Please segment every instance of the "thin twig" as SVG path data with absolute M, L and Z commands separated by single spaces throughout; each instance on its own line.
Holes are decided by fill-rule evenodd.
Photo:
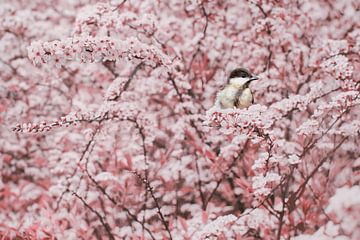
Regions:
M 172 240 L 172 237 L 171 232 L 169 228 L 168 224 L 165 219 L 163 214 L 162 214 L 160 205 L 158 200 L 155 196 L 154 194 L 153 187 L 150 186 L 150 182 L 143 177 L 135 171 L 132 171 L 132 173 L 136 175 L 146 187 L 147 191 L 149 192 L 151 196 L 154 201 L 155 205 L 157 209 L 158 214 L 160 217 L 161 221 L 165 228 L 168 233 L 170 239 Z
M 348 139 L 348 136 L 346 136 L 334 147 L 335 148 L 326 155 L 328 156 L 325 156 L 313 170 L 305 180 L 298 188 L 293 194 L 293 197 L 294 195 L 295 199 L 299 199 L 304 192 L 305 188 L 305 187 L 313 176 L 314 176 L 319 169 L 326 161 L 329 157 L 330 155 L 334 154 L 339 147 Z
M 110 239 L 111 240 L 115 240 L 115 238 L 111 231 L 109 224 L 108 224 L 103 216 L 101 216 L 101 214 L 89 205 L 83 198 L 79 196 L 76 192 L 72 191 L 72 194 L 78 198 L 84 205 L 87 208 L 96 215 L 99 219 L 101 223 L 104 227 Z

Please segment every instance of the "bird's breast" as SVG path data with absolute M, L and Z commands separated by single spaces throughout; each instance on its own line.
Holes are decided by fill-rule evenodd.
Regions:
M 251 90 L 248 88 L 247 88 L 243 90 L 239 96 L 236 106 L 238 108 L 245 108 L 249 107 L 252 103 L 253 101 L 253 96 Z
M 239 91 L 238 89 L 231 86 L 227 86 L 224 90 L 223 89 L 219 95 L 219 97 L 222 108 L 233 108 L 235 105 L 236 99 L 238 96 Z
M 238 88 L 230 87 L 232 86 L 228 87 L 224 89 L 225 95 L 226 98 L 233 99 L 237 97 L 239 92 L 239 89 Z

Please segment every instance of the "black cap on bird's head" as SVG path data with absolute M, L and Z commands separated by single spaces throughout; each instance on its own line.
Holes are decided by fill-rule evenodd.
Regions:
M 244 78 L 250 78 L 252 75 L 251 74 L 247 69 L 243 68 L 236 68 L 238 69 L 234 69 L 230 74 L 229 78 L 235 78 L 239 77 Z
M 243 68 L 236 68 L 231 72 L 229 77 L 228 82 L 233 78 L 246 78 L 250 80 L 248 81 L 258 80 L 258 77 L 251 74 L 247 69 Z

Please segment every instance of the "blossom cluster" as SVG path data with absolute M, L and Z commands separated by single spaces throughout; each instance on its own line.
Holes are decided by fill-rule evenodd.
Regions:
M 19 1 L 5 0 L 0 3 L 0 164 L 0 239 L 297 239 L 359 239 L 359 171 L 360 109 L 359 56 L 360 38 L 357 19 L 359 1 L 283 1 L 243 0 L 209 1 L 198 0 L 148 1 Z M 240 67 L 246 68 L 260 79 L 249 84 L 255 102 L 245 109 L 223 109 L 216 104 L 216 97 L 226 83 L 232 70 Z
M 33 42 L 28 49 L 29 58 L 33 61 L 34 64 L 40 64 L 47 63 L 56 66 L 58 68 L 70 61 L 79 61 L 83 63 L 88 62 L 96 62 L 113 61 L 124 58 L 128 60 L 139 59 L 150 66 L 163 65 L 170 65 L 171 61 L 163 52 L 154 46 L 150 46 L 141 42 L 135 38 L 130 38 L 122 41 L 108 37 L 76 37 L 65 39 L 60 41 L 56 40 L 51 42 Z

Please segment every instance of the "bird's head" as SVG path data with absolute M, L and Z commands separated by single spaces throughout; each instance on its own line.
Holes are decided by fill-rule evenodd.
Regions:
M 247 88 L 249 85 L 251 81 L 258 80 L 258 77 L 251 74 L 247 69 L 243 68 L 237 68 L 231 72 L 229 77 L 228 80 L 228 84 L 229 84 L 237 88 Z

